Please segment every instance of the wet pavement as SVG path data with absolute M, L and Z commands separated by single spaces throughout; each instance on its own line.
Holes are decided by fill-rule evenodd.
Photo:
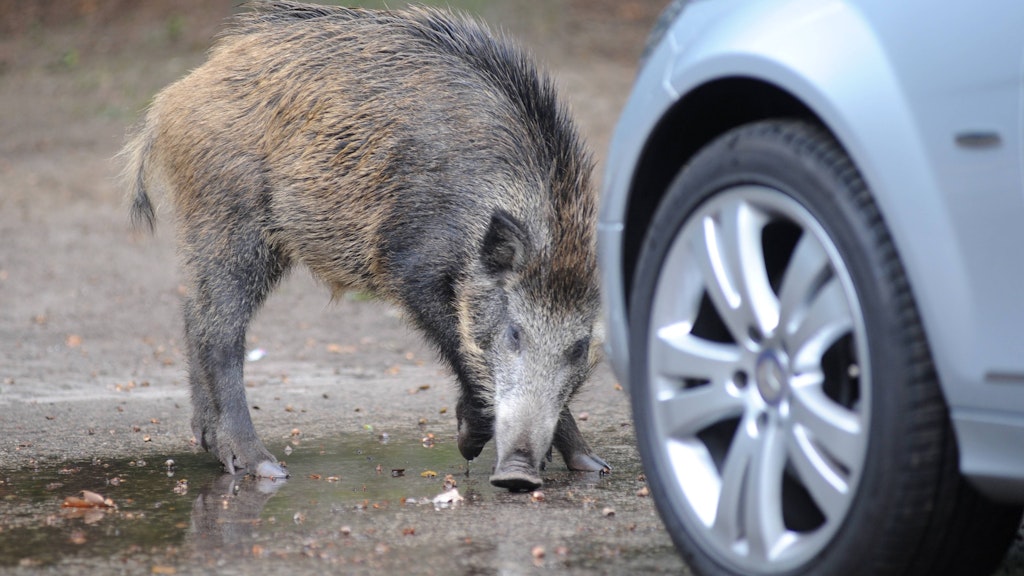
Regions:
M 493 487 L 487 482 L 493 447 L 467 466 L 453 443 L 417 428 L 383 433 L 365 428 L 361 433 L 327 439 L 294 438 L 271 449 L 284 456 L 292 478 L 278 483 L 222 474 L 204 453 L 169 454 L 166 459 L 94 460 L 0 472 L 0 571 L 18 573 L 56 572 L 186 574 L 214 571 L 225 574 L 263 574 L 336 572 L 378 574 L 515 574 L 552 571 L 562 574 L 626 573 L 677 574 L 685 570 L 643 495 L 644 479 L 629 446 L 612 447 L 604 452 L 614 460 L 633 463 L 610 474 L 568 472 L 556 459 L 545 473 L 545 487 L 534 493 L 513 493 Z M 113 507 L 78 508 L 65 506 L 85 491 L 92 491 L 113 503 Z

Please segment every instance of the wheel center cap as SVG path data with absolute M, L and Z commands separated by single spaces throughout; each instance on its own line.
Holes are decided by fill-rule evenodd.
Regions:
M 784 367 L 785 363 L 781 353 L 774 350 L 767 350 L 761 354 L 758 359 L 755 376 L 758 390 L 766 403 L 776 405 L 788 394 L 788 380 Z

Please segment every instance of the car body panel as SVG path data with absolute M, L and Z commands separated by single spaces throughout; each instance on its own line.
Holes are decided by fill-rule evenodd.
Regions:
M 910 2 L 819 0 L 698 0 L 690 3 L 648 57 L 617 127 L 609 153 L 598 231 L 608 324 L 607 349 L 618 378 L 627 381 L 628 357 L 625 291 L 622 275 L 623 244 L 630 199 L 652 191 L 634 190 L 635 173 L 645 152 L 647 138 L 675 104 L 696 89 L 722 78 L 751 78 L 773 85 L 799 100 L 831 131 L 857 165 L 874 196 L 906 270 L 961 446 L 961 470 L 990 496 L 1024 503 L 1024 337 L 1024 190 L 1022 145 L 1024 54 L 1024 4 L 995 0 L 974 4 L 937 6 L 919 0 Z

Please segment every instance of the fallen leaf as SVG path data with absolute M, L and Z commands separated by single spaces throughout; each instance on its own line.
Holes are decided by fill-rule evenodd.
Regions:
M 437 472 L 436 472 L 432 470 L 427 470 L 419 474 L 422 476 L 420 477 L 429 478 L 433 478 L 437 476 Z
M 94 492 L 83 489 L 81 498 L 74 496 L 70 496 L 66 497 L 62 504 L 62 508 L 115 508 L 113 501 Z
M 177 573 L 176 568 L 172 566 L 160 565 L 154 565 L 151 570 L 151 574 L 162 575 L 173 575 Z
M 82 337 L 76 334 L 69 334 L 66 338 L 65 342 L 67 347 L 71 348 L 75 348 L 79 347 L 82 343 Z
M 104 497 L 97 493 L 87 490 L 82 490 L 83 499 L 97 507 L 104 505 Z
M 649 489 L 647 486 L 643 486 L 637 491 L 636 495 L 639 497 L 645 497 L 649 496 Z

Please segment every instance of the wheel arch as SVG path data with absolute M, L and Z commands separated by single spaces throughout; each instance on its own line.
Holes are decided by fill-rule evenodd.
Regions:
M 637 162 L 629 188 L 628 199 L 624 215 L 624 233 L 621 259 L 624 301 L 629 302 L 636 263 L 647 229 L 672 180 L 693 155 L 717 137 L 735 127 L 759 120 L 786 117 L 799 118 L 825 126 L 821 119 L 796 97 L 775 85 L 755 78 L 734 77 L 713 80 L 694 89 L 678 100 L 667 110 L 648 138 Z

